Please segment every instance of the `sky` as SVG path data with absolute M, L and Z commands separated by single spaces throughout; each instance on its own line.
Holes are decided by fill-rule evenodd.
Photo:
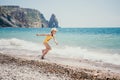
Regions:
M 59 25 L 62 27 L 120 27 L 120 0 L 0 0 L 0 5 L 19 5 L 20 7 L 27 8 L 37 9 L 38 10 L 42 13 L 43 13 L 46 19 L 49 20 L 52 13 L 54 13 L 56 16 L 59 22 Z

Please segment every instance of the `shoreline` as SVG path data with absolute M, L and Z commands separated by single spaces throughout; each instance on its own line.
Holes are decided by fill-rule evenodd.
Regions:
M 56 58 L 56 60 L 59 60 L 57 61 L 54 61 L 54 62 L 48 59 L 49 60 L 44 60 L 38 59 L 34 56 L 35 57 L 31 56 L 33 57 L 28 56 L 12 55 L 4 54 L 0 53 L 0 65 L 4 65 L 5 64 L 9 65 L 10 63 L 10 65 L 15 64 L 12 66 L 16 65 L 16 67 L 24 66 L 29 67 L 35 70 L 36 69 L 37 69 L 36 71 L 40 69 L 42 73 L 48 74 L 46 73 L 54 74 L 56 76 L 56 75 L 60 77 L 59 79 L 57 76 L 56 78 L 58 78 L 58 80 L 62 80 L 60 78 L 62 77 L 63 77 L 67 80 L 83 80 L 87 79 L 90 80 L 88 79 L 93 80 L 119 80 L 120 78 L 120 73 L 118 73 L 107 71 L 96 69 L 91 69 L 86 67 L 84 68 L 79 67 L 71 66 L 68 64 L 65 65 L 64 63 L 58 63 L 58 61 L 60 60 Z M 2 70 L 1 68 L 0 72 Z M 65 58 L 64 60 L 66 61 Z

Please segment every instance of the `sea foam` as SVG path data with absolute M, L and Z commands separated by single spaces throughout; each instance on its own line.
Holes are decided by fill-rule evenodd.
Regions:
M 50 51 L 48 55 L 53 55 L 59 57 L 69 58 L 76 59 L 86 59 L 96 61 L 109 63 L 113 64 L 120 65 L 120 55 L 116 53 L 112 54 L 107 53 L 103 53 L 98 51 L 91 50 L 79 47 L 74 47 L 65 45 L 63 46 L 58 46 L 60 45 L 56 46 L 52 45 L 52 50 Z M 35 55 L 42 52 L 40 51 L 44 48 L 45 48 L 42 43 L 39 43 L 27 41 L 15 38 L 10 38 L 12 39 L 0 39 L 0 52 L 7 52 L 12 51 L 10 52 L 15 53 L 17 54 L 22 53 L 27 55 L 28 52 L 30 56 L 31 53 L 31 55 Z

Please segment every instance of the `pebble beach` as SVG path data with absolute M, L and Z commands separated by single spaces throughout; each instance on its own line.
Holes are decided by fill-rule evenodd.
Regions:
M 50 58 L 48 59 L 42 60 L 39 58 L 35 56 L 29 56 L 13 55 L 0 53 L 0 80 L 120 80 L 120 75 L 119 71 L 117 72 L 109 70 L 105 70 L 100 68 L 94 68 L 96 67 L 89 68 L 89 65 L 88 68 L 86 67 L 83 68 L 81 65 L 81 67 L 76 65 L 72 66 L 71 65 L 71 64 L 62 63 L 61 61 L 61 65 L 59 59 L 60 58 L 55 58 L 56 60 L 56 62 L 53 58 L 53 62 Z M 69 63 L 70 60 L 64 59 L 65 62 Z

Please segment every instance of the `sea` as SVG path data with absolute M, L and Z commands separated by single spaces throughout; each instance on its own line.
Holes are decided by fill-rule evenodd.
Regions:
M 58 28 L 58 32 L 57 32 L 55 37 L 57 40 L 58 41 L 58 45 L 55 45 L 54 41 L 52 40 L 51 39 L 49 43 L 52 49 L 52 50 L 45 56 L 50 55 L 58 57 L 76 59 L 86 59 L 88 60 L 101 62 L 113 64 L 118 65 L 120 65 L 120 28 Z M 37 32 L 39 34 L 45 34 L 50 33 L 51 28 L 11 28 L 7 27 L 9 28 L 0 28 L 0 53 L 9 53 L 13 54 L 32 55 L 42 55 L 41 50 L 45 48 L 43 44 L 43 40 L 45 39 L 45 36 L 36 36 Z

